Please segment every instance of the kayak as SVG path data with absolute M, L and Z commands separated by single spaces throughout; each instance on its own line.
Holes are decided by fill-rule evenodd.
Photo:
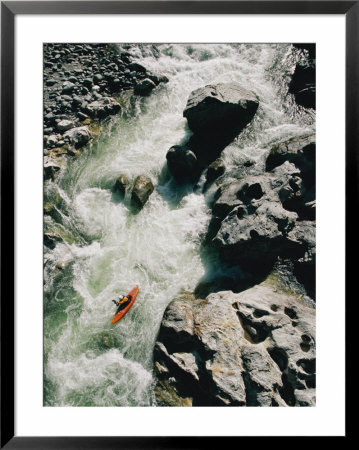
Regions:
M 111 324 L 113 324 L 117 322 L 124 317 L 131 308 L 133 305 L 135 301 L 139 291 L 139 287 L 135 286 L 128 294 L 127 296 L 131 296 L 131 300 L 127 306 L 116 313 L 113 318 Z

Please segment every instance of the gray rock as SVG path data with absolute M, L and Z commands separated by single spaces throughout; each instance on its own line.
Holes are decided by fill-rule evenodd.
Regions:
M 272 147 L 266 161 L 266 170 L 268 171 L 272 170 L 287 161 L 291 162 L 302 167 L 302 169 L 308 166 L 307 170 L 312 170 L 315 159 L 316 138 L 314 134 L 301 137 L 296 137 L 279 143 Z
M 230 126 L 235 127 L 237 133 L 239 123 L 241 129 L 253 118 L 259 104 L 257 97 L 251 92 L 245 89 L 236 83 L 222 83 L 224 84 L 208 85 L 192 92 L 188 100 L 183 116 L 187 118 L 190 129 L 196 133 L 210 132 L 213 127 L 223 127 L 227 129 Z
M 242 265 L 244 269 L 257 270 L 261 268 L 266 270 L 272 266 L 279 256 L 300 261 L 307 253 L 311 253 L 315 246 L 314 238 L 310 242 L 296 237 L 303 225 L 298 220 L 298 214 L 285 208 L 285 201 L 288 187 L 301 182 L 298 178 L 299 170 L 293 164 L 286 162 L 271 172 L 260 175 L 247 176 L 241 180 L 227 183 L 220 187 L 213 208 L 214 217 L 223 219 L 212 242 L 219 249 L 222 260 L 229 264 Z M 308 229 L 315 226 L 312 222 Z
M 176 180 L 178 182 L 186 182 L 195 180 L 199 173 L 199 166 L 196 155 L 189 149 L 183 146 L 174 146 L 169 149 L 166 155 L 167 162 L 169 170 Z
M 61 121 L 57 123 L 57 127 L 58 131 L 62 132 L 67 131 L 75 126 L 71 120 L 61 120 Z
M 211 294 L 204 300 L 196 299 L 190 294 L 184 294 L 171 302 L 165 311 L 154 352 L 155 372 L 157 377 L 156 398 L 160 406 L 181 406 L 185 405 L 204 406 L 304 406 L 315 405 L 315 310 L 290 291 L 284 292 L 278 290 L 272 279 L 239 294 L 228 291 Z
M 117 113 L 121 110 L 121 106 L 117 101 L 112 98 L 108 97 L 103 97 L 91 103 L 87 104 L 83 111 L 87 114 L 92 118 L 96 118 L 100 119 Z
M 141 175 L 136 178 L 132 191 L 131 196 L 131 202 L 132 206 L 136 209 L 142 209 L 154 189 L 151 179 L 145 175 Z
M 156 85 L 151 79 L 147 78 L 136 83 L 134 90 L 134 93 L 137 95 L 143 95 L 141 96 L 148 95 L 156 86 Z
M 87 144 L 92 138 L 92 134 L 90 130 L 85 126 L 81 126 L 83 127 L 79 127 L 73 128 L 64 133 L 64 139 L 69 140 L 70 144 L 77 148 L 79 148 Z
M 62 88 L 62 94 L 65 94 L 72 93 L 75 87 L 75 84 L 69 81 L 67 81 L 63 83 Z

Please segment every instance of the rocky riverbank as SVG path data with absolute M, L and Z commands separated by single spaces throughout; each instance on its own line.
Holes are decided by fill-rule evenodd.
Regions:
M 204 174 L 206 179 L 205 190 L 215 183 L 217 187 L 212 204 L 212 218 L 203 248 L 204 254 L 211 252 L 229 273 L 237 268 L 233 275 L 201 282 L 193 293 L 185 293 L 172 301 L 165 311 L 154 353 L 155 369 L 158 380 L 155 391 L 158 405 L 166 406 L 315 406 L 315 136 L 311 134 L 292 138 L 278 143 L 268 150 L 265 163 L 247 172 L 251 164 L 246 164 L 237 171 L 237 176 L 228 180 L 221 153 L 254 117 L 260 104 L 255 92 L 249 92 L 239 85 L 232 83 L 206 86 L 190 94 L 184 114 L 193 135 L 185 145 L 172 147 L 167 155 L 169 169 L 178 182 L 195 182 Z M 315 78 L 304 87 L 299 83 L 301 69 L 297 66 L 288 88 L 300 106 L 315 107 Z M 312 75 L 315 62 L 310 46 L 307 64 L 300 67 L 309 67 Z
M 53 179 L 68 157 L 72 157 L 78 155 L 81 148 L 90 142 L 99 133 L 99 123 L 104 121 L 110 115 L 121 114 L 123 108 L 133 95 L 145 96 L 149 94 L 159 83 L 168 81 L 166 77 L 149 72 L 142 65 L 131 61 L 131 54 L 126 51 L 119 52 L 118 48 L 114 45 L 104 44 L 44 44 L 44 51 L 44 154 L 44 180 Z

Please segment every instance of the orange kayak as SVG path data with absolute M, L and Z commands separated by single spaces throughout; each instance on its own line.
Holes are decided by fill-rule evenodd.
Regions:
M 125 316 L 130 309 L 134 303 L 138 294 L 139 290 L 139 286 L 135 286 L 127 295 L 132 297 L 130 303 L 124 308 L 115 314 L 112 320 L 111 324 L 113 324 L 117 322 Z

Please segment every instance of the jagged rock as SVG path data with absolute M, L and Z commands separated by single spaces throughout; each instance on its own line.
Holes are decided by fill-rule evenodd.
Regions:
M 217 217 L 226 216 L 222 221 L 219 229 L 213 240 L 214 245 L 218 248 L 222 259 L 226 263 L 243 265 L 247 269 L 266 270 L 272 266 L 278 257 L 283 254 L 298 257 L 301 253 L 300 245 L 287 238 L 288 234 L 294 227 L 298 216 L 295 212 L 286 210 L 282 205 L 279 194 L 285 185 L 298 174 L 298 169 L 292 164 L 287 162 L 271 173 L 250 176 L 221 188 L 221 194 L 213 207 L 213 212 Z
M 315 288 L 316 284 L 315 268 L 316 260 L 316 226 L 314 221 L 298 221 L 295 227 L 288 235 L 288 239 L 292 241 L 295 245 L 299 245 L 301 249 L 299 258 L 295 260 L 294 273 L 297 278 L 304 286 L 309 296 L 315 300 L 316 296 Z
M 291 162 L 298 166 L 301 170 L 312 171 L 316 168 L 314 167 L 315 161 L 316 139 L 314 134 L 301 137 L 295 137 L 280 143 L 272 147 L 266 161 L 266 170 L 270 171 L 287 161 Z
M 187 405 L 202 406 L 217 406 L 221 405 L 240 406 L 300 406 L 315 403 L 313 392 L 315 385 L 315 310 L 290 292 L 279 292 L 276 286 L 266 282 L 238 294 L 228 291 L 211 294 L 204 300 L 196 299 L 191 294 L 184 294 L 170 303 L 165 312 L 154 352 L 155 370 L 158 380 L 155 393 L 159 405 L 182 406 L 185 401 Z
M 85 126 L 81 126 L 83 127 L 79 127 L 73 128 L 64 133 L 64 139 L 68 141 L 72 145 L 77 148 L 81 147 L 85 145 L 91 140 L 92 136 L 92 134 L 90 130 Z
M 126 191 L 129 185 L 129 180 L 126 175 L 120 175 L 117 179 L 114 187 L 115 191 L 119 193 L 122 197 L 124 197 L 126 193 Z
M 236 83 L 222 83 L 214 85 L 208 85 L 192 92 L 189 98 L 185 109 L 183 115 L 188 121 L 189 128 L 195 133 L 207 133 L 213 131 L 212 127 L 221 128 L 235 127 L 237 132 L 238 127 L 243 128 L 253 117 L 258 107 L 259 102 L 256 96 Z
M 147 78 L 145 79 L 140 81 L 136 83 L 134 90 L 134 93 L 137 95 L 148 95 L 156 86 L 156 85 L 151 79 Z
M 113 115 L 118 113 L 121 109 L 120 105 L 117 101 L 110 97 L 103 97 L 91 103 L 87 104 L 84 108 L 84 112 L 93 118 L 101 119 L 109 115 Z
M 145 175 L 141 175 L 136 178 L 133 189 L 131 195 L 131 203 L 134 208 L 140 209 L 144 206 L 154 189 L 153 183 L 149 177 Z
M 316 175 L 315 171 L 316 147 L 314 135 L 290 139 L 280 143 L 272 148 L 268 156 L 266 163 L 266 169 L 279 171 L 278 167 L 286 161 L 293 163 L 299 170 L 298 175 L 288 180 L 287 184 L 283 186 L 279 195 L 284 207 L 289 210 L 297 212 L 300 218 L 306 220 L 315 220 L 315 183 Z
M 169 149 L 166 155 L 167 162 L 169 170 L 176 180 L 177 182 L 181 182 L 194 181 L 199 174 L 199 166 L 196 155 L 189 149 L 184 146 L 174 146 Z

